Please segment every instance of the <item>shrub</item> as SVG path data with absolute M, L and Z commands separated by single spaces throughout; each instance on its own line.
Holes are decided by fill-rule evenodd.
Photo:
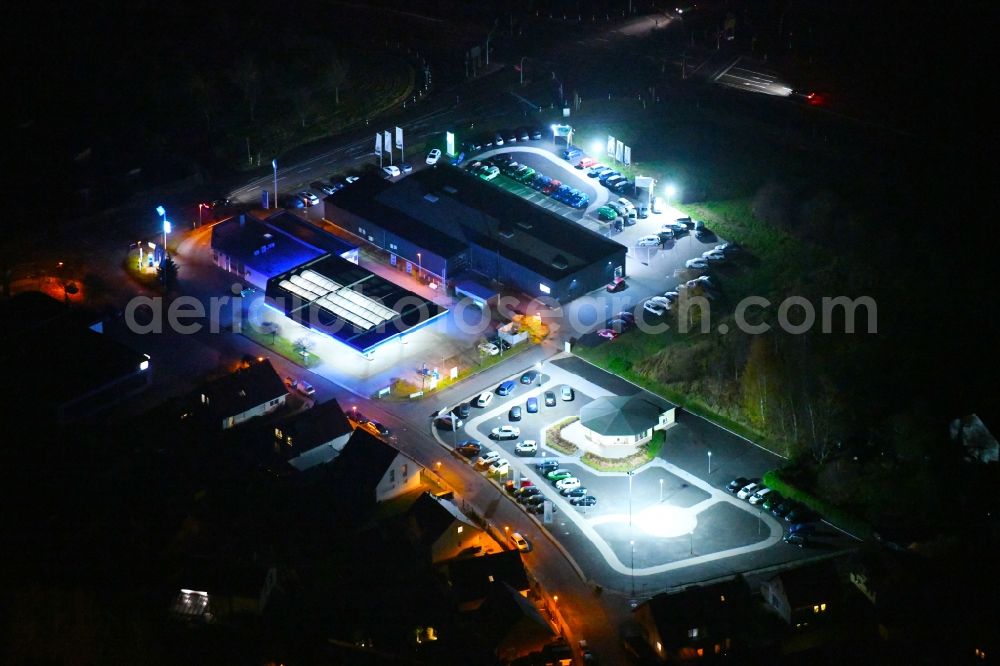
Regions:
M 579 449 L 576 445 L 566 440 L 561 437 L 561 430 L 572 423 L 578 420 L 579 416 L 573 416 L 562 420 L 551 426 L 545 431 L 545 443 L 550 447 L 558 451 L 567 455 L 573 455 L 577 453 Z
M 869 524 L 832 503 L 784 480 L 779 470 L 771 470 L 764 474 L 762 481 L 764 485 L 772 489 L 787 498 L 800 502 L 813 511 L 824 517 L 827 521 L 856 536 L 863 539 L 870 539 L 872 535 L 872 529 Z

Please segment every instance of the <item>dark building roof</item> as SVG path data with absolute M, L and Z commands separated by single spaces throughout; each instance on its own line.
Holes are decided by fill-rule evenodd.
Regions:
M 66 306 L 46 295 L 38 293 L 27 293 L 13 297 L 0 308 L 0 327 L 3 343 L 0 347 L 0 365 L 4 370 L 4 385 L 0 392 L 4 408 L 23 417 L 29 412 L 51 416 L 61 407 L 112 385 L 120 386 L 114 392 L 103 395 L 98 405 L 90 402 L 79 413 L 60 415 L 67 420 L 74 420 L 106 406 L 140 386 L 121 385 L 130 375 L 137 375 L 141 364 L 149 358 L 76 321 Z
M 272 276 L 267 282 L 266 301 L 293 320 L 312 329 L 330 336 L 360 352 L 364 353 L 399 334 L 419 326 L 447 312 L 447 310 L 366 269 L 338 256 L 327 255 Z
M 212 229 L 211 245 L 213 249 L 250 265 L 268 277 L 288 270 L 298 265 L 327 253 L 325 249 L 305 242 L 298 238 L 258 219 L 254 215 L 242 214 L 216 224 Z
M 774 577 L 780 580 L 791 609 L 806 607 L 821 603 L 827 603 L 839 597 L 840 592 L 840 582 L 836 568 L 831 561 L 827 560 L 781 572 Z
M 553 281 L 595 262 L 626 250 L 622 245 L 450 165 L 439 165 L 435 168 L 421 170 L 391 185 L 371 177 L 355 184 L 356 189 L 345 188 L 329 198 L 334 205 L 384 226 L 392 231 L 445 257 L 453 256 L 474 243 L 480 247 L 493 251 Z M 441 242 L 441 237 L 447 237 L 457 242 L 436 250 L 429 244 Z
M 691 643 L 693 639 L 701 640 L 728 637 L 733 627 L 744 615 L 744 607 L 749 591 L 742 580 L 735 579 L 705 586 L 692 586 L 679 592 L 657 594 L 642 605 L 649 614 L 662 640 L 672 647 Z M 689 636 L 689 630 L 698 628 L 700 636 L 695 637 Z
M 246 367 L 202 385 L 195 393 L 193 399 L 212 415 L 220 419 L 236 415 L 287 394 L 287 389 L 268 359 L 251 363 Z M 207 403 L 202 400 L 201 396 L 207 397 Z
M 400 452 L 381 439 L 361 428 L 355 430 L 337 457 L 327 465 L 329 474 L 338 490 L 357 497 L 374 500 L 375 488 Z
M 529 584 L 520 553 L 514 549 L 491 554 L 452 561 L 448 566 L 448 576 L 455 594 L 460 603 L 484 599 L 488 594 L 493 583 L 502 582 L 519 591 L 529 589 Z
M 439 499 L 429 492 L 425 492 L 413 503 L 408 512 L 408 520 L 420 544 L 428 546 L 438 539 L 449 527 L 456 520 L 469 522 L 467 518 L 461 514 L 452 502 Z
M 535 605 L 507 583 L 498 582 L 490 585 L 486 598 L 477 611 L 481 618 L 481 631 L 489 638 L 494 647 L 503 641 L 521 645 L 532 645 L 546 641 L 556 634 Z
M 282 430 L 285 435 L 292 437 L 292 446 L 297 453 L 303 453 L 352 431 L 352 427 L 336 399 L 331 399 L 326 402 L 314 405 L 312 408 L 295 414 L 275 423 L 274 427 Z
M 272 211 L 255 211 L 253 214 L 263 221 L 269 226 L 294 238 L 301 242 L 324 252 L 341 256 L 345 253 L 357 248 L 342 239 L 326 231 L 290 212 L 282 209 L 276 212 Z
M 601 435 L 610 436 L 630 436 L 640 434 L 657 425 L 661 414 L 673 406 L 662 407 L 645 398 L 643 393 L 630 396 L 610 396 L 597 398 L 580 409 L 580 421 L 583 426 Z

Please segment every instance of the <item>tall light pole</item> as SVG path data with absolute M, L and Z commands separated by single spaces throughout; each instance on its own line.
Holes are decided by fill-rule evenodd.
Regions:
M 272 159 L 272 163 L 274 183 L 274 203 L 273 201 L 274 208 L 278 208 L 278 192 L 277 163 L 276 159 Z
M 628 480 L 628 504 L 629 524 L 630 529 L 632 525 L 632 480 L 634 472 L 632 471 L 627 472 Z
M 634 575 L 634 549 L 635 541 L 630 539 L 631 555 L 631 561 L 630 565 L 631 571 L 631 596 L 634 600 L 635 596 Z
M 198 203 L 198 215 L 199 213 L 198 227 L 202 226 L 203 222 L 203 209 L 208 205 L 204 203 Z
M 520 73 L 520 85 L 524 86 L 523 85 L 524 79 L 523 73 L 524 75 L 524 62 L 527 56 L 525 56 L 520 59 L 519 69 Z
M 490 49 L 489 47 L 490 39 L 493 33 L 497 28 L 498 24 L 498 20 L 496 20 L 493 28 L 488 34 L 486 40 L 486 58 L 485 63 L 487 67 L 489 64 L 489 55 Z
M 156 213 L 162 217 L 163 245 L 164 256 L 166 255 L 167 247 L 167 235 L 170 230 L 170 224 L 166 218 L 166 212 L 164 207 L 161 205 L 156 208 Z
M 708 473 L 710 476 L 711 472 L 711 468 L 712 452 L 708 450 L 707 454 L 708 458 Z
M 421 277 L 422 273 L 422 255 L 419 251 L 417 254 L 418 260 L 418 279 Z
M 663 489 L 664 479 L 661 478 L 659 481 L 660 492 L 660 496 L 659 500 L 661 504 L 663 501 Z

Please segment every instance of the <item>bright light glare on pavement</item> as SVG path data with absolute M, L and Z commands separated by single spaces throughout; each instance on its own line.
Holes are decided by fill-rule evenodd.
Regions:
M 646 508 L 633 517 L 633 523 L 652 536 L 661 537 L 677 537 L 691 533 L 697 525 L 697 518 L 687 510 L 678 507 L 656 504 Z

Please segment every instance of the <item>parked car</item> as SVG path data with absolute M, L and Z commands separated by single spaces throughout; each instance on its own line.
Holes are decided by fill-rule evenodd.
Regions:
M 644 204 L 640 204 L 637 209 L 638 213 L 638 219 L 647 219 L 649 216 L 649 211 L 648 207 Z
M 541 128 L 535 127 L 530 128 L 530 136 L 531 140 L 540 140 L 542 137 L 542 132 Z
M 772 491 L 770 488 L 765 487 L 761 487 L 752 495 L 748 498 L 750 505 L 757 505 L 763 502 L 766 498 Z
M 538 401 L 537 397 L 529 397 L 526 402 L 526 409 L 528 413 L 538 413 Z
M 498 131 L 490 135 L 487 136 L 487 141 L 491 141 L 493 145 L 498 147 L 504 145 L 504 138 L 502 134 Z
M 643 305 L 643 309 L 648 312 L 657 316 L 662 316 L 666 313 L 667 309 L 660 304 L 654 302 L 648 299 Z
M 482 169 L 478 175 L 482 179 L 486 181 L 492 181 L 500 174 L 500 170 L 497 166 L 489 165 Z
M 508 415 L 508 421 L 517 421 L 521 420 L 522 416 L 522 411 L 520 405 L 515 405 L 510 408 Z
M 509 153 L 499 153 L 490 157 L 490 161 L 494 164 L 502 168 L 509 164 L 513 161 L 513 156 Z
M 331 195 L 336 191 L 331 185 L 326 183 L 322 181 L 313 181 L 309 186 L 320 191 L 326 195 Z
M 413 170 L 412 164 L 408 163 L 403 163 L 400 168 L 403 173 L 411 173 Z
M 401 174 L 399 167 L 392 165 L 388 166 L 383 166 L 382 171 L 387 178 L 394 178 L 400 176 Z
M 520 436 L 520 430 L 518 427 L 507 425 L 496 427 L 491 430 L 489 438 L 502 441 L 518 439 Z
M 506 130 L 501 130 L 500 134 L 503 136 L 505 143 L 516 143 L 518 139 L 518 135 L 516 131 L 509 129 L 504 129 Z
M 442 150 L 435 148 L 430 150 L 426 158 L 426 164 L 431 165 L 435 165 L 438 161 L 442 154 Z
M 530 134 L 531 130 L 527 127 L 518 127 L 515 131 L 517 140 L 521 142 L 527 142 L 530 138 Z
M 787 544 L 796 546 L 803 549 L 808 544 L 808 540 L 805 535 L 796 533 L 786 535 L 782 540 Z
M 591 507 L 597 505 L 597 497 L 586 495 L 582 497 L 574 497 L 569 500 L 572 505 L 580 507 Z
M 481 466 L 485 466 L 492 465 L 493 463 L 501 458 L 501 453 L 497 451 L 491 451 L 480 457 L 477 461 L 477 465 Z
M 784 521 L 791 523 L 806 523 L 814 521 L 819 517 L 814 512 L 804 505 L 800 504 L 791 509 L 784 517 Z
M 305 190 L 298 193 L 297 194 L 303 201 L 307 206 L 314 206 L 320 203 L 319 198 L 313 193 Z
M 618 217 L 618 213 L 611 207 L 606 205 L 597 209 L 596 213 L 599 220 L 607 222 L 612 221 Z
M 666 298 L 668 302 L 672 303 L 676 302 L 679 297 L 679 292 L 674 290 L 664 292 L 664 298 Z
M 491 343 L 481 343 L 477 348 L 481 353 L 492 356 L 496 355 L 500 353 L 500 349 L 495 345 Z
M 606 181 L 613 177 L 622 177 L 620 173 L 610 168 L 606 168 L 595 175 L 602 185 L 606 183 Z
M 745 486 L 737 492 L 737 497 L 740 499 L 748 499 L 761 485 L 757 482 L 751 482 Z
M 479 442 L 472 440 L 465 440 L 456 445 L 456 451 L 465 457 L 470 458 L 479 455 L 482 447 Z
M 304 380 L 299 380 L 295 388 L 301 393 L 307 396 L 311 396 L 315 395 L 315 388 L 308 382 Z
M 584 157 L 577 163 L 575 168 L 580 169 L 588 169 L 598 164 L 597 160 L 590 157 Z
M 572 472 L 566 469 L 561 468 L 557 468 L 546 473 L 545 477 L 551 481 L 558 481 L 563 479 L 572 477 Z
M 614 192 L 618 194 L 623 194 L 635 188 L 633 182 L 626 179 L 622 179 L 624 180 L 617 181 L 609 187 Z
M 530 550 L 530 547 L 528 543 L 521 534 L 517 532 L 512 532 L 509 539 L 511 544 L 516 550 L 524 552 Z
M 727 484 L 726 489 L 729 493 L 734 494 L 744 487 L 749 483 L 750 483 L 750 479 L 743 477 L 737 477 L 731 481 Z
M 493 398 L 493 392 L 485 391 L 480 394 L 475 400 L 475 404 L 477 407 L 484 408 L 489 405 Z
M 776 491 L 770 492 L 761 504 L 762 509 L 768 512 L 770 512 L 778 505 L 785 501 L 785 498 Z
M 815 532 L 816 526 L 811 523 L 794 523 L 789 525 L 789 529 L 788 530 L 789 534 L 810 534 Z
M 596 332 L 598 336 L 605 339 L 612 340 L 616 339 L 620 334 L 619 332 L 612 328 L 602 328 Z
M 702 257 L 711 263 L 712 262 L 721 262 L 726 260 L 726 256 L 723 252 L 716 250 L 710 250 L 703 253 Z
M 525 509 L 530 513 L 539 515 L 544 513 L 544 501 L 529 506 Z M 552 513 L 556 513 L 557 509 L 554 505 L 551 508 Z
M 582 157 L 583 153 L 579 148 L 570 147 L 561 151 L 561 155 L 565 160 L 570 161 Z
M 460 429 L 464 425 L 464 421 L 455 414 L 445 414 L 435 418 L 434 423 L 435 427 L 441 430 L 456 431 Z
M 792 500 L 786 500 L 770 510 L 772 515 L 778 518 L 783 518 L 796 507 L 798 503 Z
M 606 287 L 606 291 L 614 293 L 624 290 L 627 286 L 625 279 L 621 277 L 615 277 Z
M 524 487 L 515 492 L 515 496 L 519 502 L 523 502 L 532 497 L 541 494 L 541 489 L 536 486 L 527 486 L 529 487 Z
M 540 374 L 537 370 L 529 370 L 522 374 L 520 378 L 520 383 L 523 384 L 528 385 L 532 384 L 539 378 Z
M 655 214 L 662 214 L 665 209 L 665 204 L 662 198 L 657 196 L 653 198 L 652 205 L 652 212 Z
M 559 493 L 564 496 L 569 498 L 582 497 L 588 494 L 588 489 L 581 486 L 576 488 L 566 489 Z
M 701 258 L 694 258 L 686 261 L 685 263 L 685 267 L 691 269 L 704 269 L 708 268 L 708 263 L 705 259 Z
M 561 490 L 575 488 L 583 485 L 579 478 L 570 476 L 556 481 L 555 486 L 557 490 Z
M 575 393 L 573 388 L 567 385 L 563 385 L 561 388 L 561 397 L 563 401 L 572 401 L 575 397 Z
M 599 165 L 592 168 L 587 172 L 587 176 L 591 178 L 598 178 L 598 179 L 606 174 L 614 172 L 614 170 L 606 166 Z
M 508 380 L 501 383 L 498 387 L 496 393 L 501 396 L 506 396 L 512 393 L 516 387 L 516 384 L 512 380 Z
M 642 237 L 638 239 L 637 244 L 638 247 L 659 247 L 661 244 L 661 238 L 657 235 L 648 235 Z
M 470 403 L 459 403 L 451 412 L 460 418 L 465 419 L 469 418 L 471 411 L 471 407 Z
M 692 229 L 694 226 L 694 222 L 690 216 L 686 216 L 684 217 L 676 218 L 676 222 L 684 225 L 688 229 Z
M 500 475 L 510 473 L 509 461 L 505 458 L 500 458 L 491 464 L 489 470 L 490 474 Z
M 537 452 L 538 446 L 537 441 L 533 440 L 525 440 L 515 445 L 515 455 L 532 456 Z
M 556 398 L 554 392 L 550 391 L 546 391 L 544 394 L 544 403 L 546 407 L 552 407 L 556 405 Z
M 559 465 L 558 460 L 552 459 L 545 459 L 535 464 L 535 469 L 544 474 L 553 470 L 558 469 Z

